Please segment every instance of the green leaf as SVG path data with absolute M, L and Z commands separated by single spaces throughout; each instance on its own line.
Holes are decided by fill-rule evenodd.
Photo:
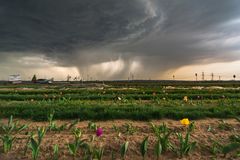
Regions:
M 231 142 L 236 142 L 240 143 L 240 135 L 232 135 L 229 137 Z
M 195 128 L 195 122 L 191 122 L 188 127 L 188 131 L 186 132 L 190 132 L 189 133 L 193 131 Z
M 240 143 L 234 142 L 235 143 L 231 143 L 223 147 L 222 151 L 224 155 L 225 155 L 240 148 Z
M 94 149 L 94 154 L 97 158 L 97 160 L 101 160 L 104 152 L 104 148 L 100 148 L 98 149 Z
M 89 122 L 88 125 L 88 129 L 95 131 L 97 130 L 97 125 L 93 122 Z
M 160 141 L 158 140 L 154 148 L 155 155 L 156 155 L 158 159 L 162 153 L 162 145 Z
M 69 130 L 75 126 L 79 121 L 79 119 L 76 119 L 78 120 L 74 120 L 73 123 L 72 121 L 68 128 Z
M 36 139 L 31 138 L 30 141 L 30 145 L 32 149 L 32 150 L 36 151 L 38 149 L 38 145 L 36 141 L 34 140 Z
M 53 156 L 53 160 L 58 160 L 58 157 L 59 149 L 57 144 L 55 144 L 54 147 Z
M 32 156 L 34 160 L 36 160 L 38 156 L 39 150 L 39 144 L 37 144 L 37 143 L 32 137 L 30 141 L 30 146 L 32 150 Z
M 68 144 L 68 146 L 70 154 L 75 155 L 76 153 L 76 145 L 74 144 Z
M 28 125 L 24 125 L 20 126 L 17 130 L 19 132 L 20 132 L 26 129 L 27 127 L 28 129 Z
M 3 149 L 4 153 L 6 153 L 11 150 L 13 142 L 15 139 L 16 138 L 9 135 L 5 135 L 2 137 L 1 138 L 3 142 Z
M 11 126 L 13 123 L 13 117 L 12 115 L 9 117 L 8 126 Z
M 115 160 L 116 159 L 113 149 L 111 152 L 111 160 Z
M 237 157 L 240 157 L 240 150 L 237 154 Z
M 46 132 L 46 129 L 43 127 L 39 128 L 38 129 L 38 143 L 40 144 Z
M 146 151 L 147 153 L 148 143 L 148 138 L 150 137 L 145 137 L 142 143 L 141 144 L 140 148 L 142 157 L 145 157 Z
M 206 131 L 211 132 L 213 130 L 210 124 L 208 127 L 208 130 Z
M 124 159 L 127 151 L 128 149 L 129 142 L 127 141 L 122 145 L 120 150 L 122 159 Z

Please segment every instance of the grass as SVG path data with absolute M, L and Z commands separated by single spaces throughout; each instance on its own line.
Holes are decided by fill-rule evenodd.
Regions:
M 46 116 L 54 110 L 56 119 L 73 119 L 78 118 L 81 120 L 104 120 L 121 119 L 144 120 L 159 119 L 163 118 L 178 119 L 185 117 L 193 119 L 210 118 L 229 118 L 240 115 L 240 89 L 231 87 L 240 87 L 240 82 L 210 82 L 158 81 L 116 81 L 110 82 L 104 83 L 108 86 L 91 88 L 84 88 L 80 84 L 74 83 L 68 84 L 36 85 L 32 84 L 10 85 L 0 85 L 0 117 L 5 118 L 11 115 L 15 117 L 35 120 L 39 121 L 46 120 Z M 224 89 L 211 88 L 211 86 L 224 86 Z M 188 101 L 184 103 L 183 99 L 184 95 L 188 97 Z M 201 89 L 191 88 L 194 86 L 199 86 L 204 87 Z M 175 88 L 167 87 L 168 85 L 176 87 Z M 91 83 L 84 82 L 86 85 Z
M 0 106 L 0 117 L 5 118 L 11 115 L 18 118 L 38 120 L 36 121 L 46 120 L 46 115 L 54 110 L 56 119 L 74 119 L 78 118 L 81 120 L 104 120 L 121 119 L 144 120 L 159 119 L 163 118 L 178 119 L 185 117 L 193 119 L 199 119 L 208 117 L 213 118 L 229 118 L 234 117 L 240 115 L 240 106 L 224 106 L 226 107 L 218 106 L 207 107 L 201 106 L 167 106 L 163 107 L 149 104 L 144 105 L 120 104 L 115 105 L 109 104 L 90 104 L 66 103 L 59 103 L 37 102 L 32 103 L 30 102 L 26 102 L 22 103 L 9 103 L 8 105 Z

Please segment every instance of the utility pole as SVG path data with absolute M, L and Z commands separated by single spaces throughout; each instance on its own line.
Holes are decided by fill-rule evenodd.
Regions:
M 203 76 L 205 76 L 203 71 L 202 74 L 202 81 L 206 80 L 205 79 L 205 77 Z
M 196 81 L 198 80 L 198 76 L 197 78 L 198 74 L 196 73 L 195 72 Z
M 211 77 L 212 82 L 214 79 L 214 74 L 212 72 Z
M 234 80 L 235 82 L 236 76 L 236 75 L 233 75 Z
M 129 72 L 129 75 L 128 80 L 131 80 L 129 79 L 134 80 L 134 74 L 131 72 Z

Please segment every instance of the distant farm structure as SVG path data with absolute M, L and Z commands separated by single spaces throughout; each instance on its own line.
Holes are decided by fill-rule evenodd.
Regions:
M 34 83 L 45 84 L 52 84 L 54 80 L 54 78 L 48 79 L 37 79 L 36 75 L 34 73 L 32 80 L 30 80 Z
M 54 80 L 53 78 L 49 79 L 37 79 L 35 83 L 44 84 L 52 84 Z

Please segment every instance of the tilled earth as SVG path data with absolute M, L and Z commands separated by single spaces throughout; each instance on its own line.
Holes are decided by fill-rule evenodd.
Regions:
M 125 160 L 135 160 L 142 159 L 140 151 L 140 145 L 144 138 L 144 137 L 149 136 L 149 146 L 146 158 L 147 159 L 151 160 L 156 158 L 154 154 L 154 146 L 156 142 L 156 139 L 149 123 L 149 122 L 123 120 L 113 120 L 115 121 L 96 122 L 97 126 L 99 126 L 103 129 L 103 133 L 101 137 L 96 137 L 95 142 L 96 145 L 104 147 L 104 153 L 103 160 L 108 160 L 112 159 L 112 153 L 114 153 L 114 159 L 121 159 L 120 154 L 120 147 L 125 141 L 129 141 L 129 146 Z M 165 160 L 176 159 L 192 159 L 196 160 L 222 159 L 240 159 L 235 152 L 226 155 L 225 158 L 223 154 L 219 153 L 215 155 L 211 152 L 214 141 L 224 145 L 230 143 L 229 137 L 232 135 L 240 135 L 240 123 L 234 119 L 225 119 L 223 124 L 220 119 L 204 119 L 204 120 L 195 120 L 195 129 L 191 136 L 191 141 L 197 141 L 197 147 L 187 156 L 180 158 L 174 151 L 168 151 L 162 154 L 161 159 Z M 51 131 L 47 132 L 43 139 L 40 150 L 39 159 L 44 160 L 52 159 L 53 147 L 56 143 L 59 147 L 59 160 L 69 160 L 73 159 L 68 150 L 67 144 L 74 142 L 74 136 L 71 130 L 64 130 L 59 132 L 55 131 Z M 38 127 L 47 127 L 49 122 L 38 122 L 23 120 L 19 120 L 19 124 L 29 124 L 29 128 L 16 135 L 17 139 L 13 144 L 12 150 L 6 154 L 3 153 L 2 142 L 0 144 L 0 160 L 25 160 L 32 159 L 31 151 L 29 148 L 24 156 L 24 151 L 29 136 L 26 132 L 32 132 L 36 133 Z M 181 125 L 180 121 L 176 121 L 167 119 L 151 121 L 156 125 L 160 125 L 164 122 L 168 127 L 176 132 L 186 133 L 186 127 Z M 89 138 L 96 133 L 88 128 L 88 121 L 83 121 L 78 123 L 75 127 L 82 129 L 82 138 L 91 139 Z M 171 134 L 170 139 L 173 146 L 180 146 L 176 134 Z M 124 124 L 132 124 L 132 132 L 127 132 Z M 66 123 L 70 123 L 72 121 L 54 121 L 59 126 Z M 76 159 L 82 159 L 83 156 L 80 149 L 79 153 L 76 157 Z M 113 129 L 113 124 L 120 129 L 120 134 Z M 6 118 L 2 122 L 7 123 Z

